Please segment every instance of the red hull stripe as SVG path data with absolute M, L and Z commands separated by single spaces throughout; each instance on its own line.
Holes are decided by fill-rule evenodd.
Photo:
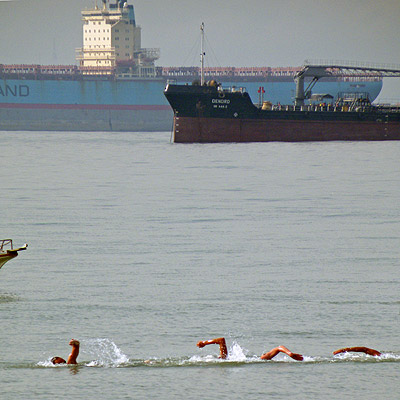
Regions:
M 105 105 L 97 104 L 37 104 L 5 103 L 0 103 L 0 108 L 27 109 L 45 109 L 86 110 L 134 110 L 132 111 L 139 110 L 156 111 L 165 110 L 169 110 L 171 109 L 169 105 L 121 105 L 109 104 Z
M 294 142 L 303 141 L 362 140 L 400 140 L 400 122 L 396 121 L 387 124 L 375 122 L 334 121 L 270 120 L 252 119 L 254 120 L 221 118 L 174 117 L 174 143 L 207 143 L 230 142 L 264 142 L 277 141 Z

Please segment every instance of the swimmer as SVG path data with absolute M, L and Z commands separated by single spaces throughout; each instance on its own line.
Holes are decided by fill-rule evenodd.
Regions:
M 286 354 L 295 360 L 299 361 L 303 361 L 303 356 L 292 352 L 286 347 L 281 345 L 273 349 L 268 352 L 261 355 L 260 358 L 263 360 L 270 360 L 274 357 L 281 352 Z M 218 344 L 220 347 L 220 354 L 219 358 L 223 359 L 227 359 L 228 353 L 225 338 L 223 337 L 205 341 L 200 341 L 196 344 L 200 349 L 207 345 L 214 344 Z
M 69 356 L 67 361 L 60 357 L 53 357 L 50 361 L 54 364 L 77 364 L 77 358 L 79 354 L 79 349 L 80 343 L 78 340 L 72 339 L 69 343 L 70 346 L 72 346 L 72 350 L 70 355 Z
M 364 347 L 350 347 L 348 348 L 344 348 L 337 350 L 333 352 L 334 355 L 342 353 L 353 352 L 362 352 L 368 355 L 375 356 L 379 356 L 382 354 L 378 351 L 370 348 Z

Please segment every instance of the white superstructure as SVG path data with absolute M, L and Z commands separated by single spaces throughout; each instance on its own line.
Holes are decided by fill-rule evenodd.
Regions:
M 155 77 L 154 61 L 159 58 L 159 49 L 141 49 L 141 26 L 136 26 L 133 6 L 127 4 L 126 0 L 118 1 L 107 6 L 107 1 L 103 0 L 103 5 L 101 9 L 96 4 L 94 9 L 82 11 L 83 29 L 83 47 L 77 50 L 77 59 L 84 74 L 115 74 L 119 77 Z

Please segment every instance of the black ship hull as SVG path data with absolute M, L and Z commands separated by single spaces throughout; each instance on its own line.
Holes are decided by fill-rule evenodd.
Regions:
M 216 86 L 168 85 L 164 93 L 172 107 L 174 111 L 174 142 L 179 143 L 255 142 L 283 141 L 288 142 L 313 141 L 367 141 L 400 140 L 400 113 L 398 109 L 380 108 L 365 104 L 350 111 L 343 106 L 330 105 L 297 107 L 289 106 L 264 109 L 255 106 L 247 93 L 239 90 L 233 91 L 223 91 Z

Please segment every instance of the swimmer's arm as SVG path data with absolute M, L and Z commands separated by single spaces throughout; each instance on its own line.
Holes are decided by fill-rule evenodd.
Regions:
M 347 352 L 362 352 L 369 355 L 374 356 L 379 356 L 382 354 L 378 351 L 370 348 L 364 347 L 351 347 L 347 348 L 344 348 L 337 350 L 333 352 L 334 355 Z
M 290 357 L 298 361 L 302 361 L 304 357 L 300 354 L 294 353 L 284 346 L 281 345 L 262 355 L 259 357 L 263 360 L 270 360 L 275 357 L 275 356 L 281 352 L 286 354 Z
M 72 339 L 69 343 L 72 347 L 72 349 L 71 353 L 68 358 L 67 363 L 68 364 L 77 364 L 77 358 L 79 354 L 80 341 Z
M 214 344 L 218 344 L 220 347 L 220 358 L 222 359 L 226 359 L 228 354 L 225 338 L 221 337 L 221 338 L 212 339 L 212 340 L 203 341 L 199 341 L 197 344 L 198 347 L 201 348 L 207 345 Z

